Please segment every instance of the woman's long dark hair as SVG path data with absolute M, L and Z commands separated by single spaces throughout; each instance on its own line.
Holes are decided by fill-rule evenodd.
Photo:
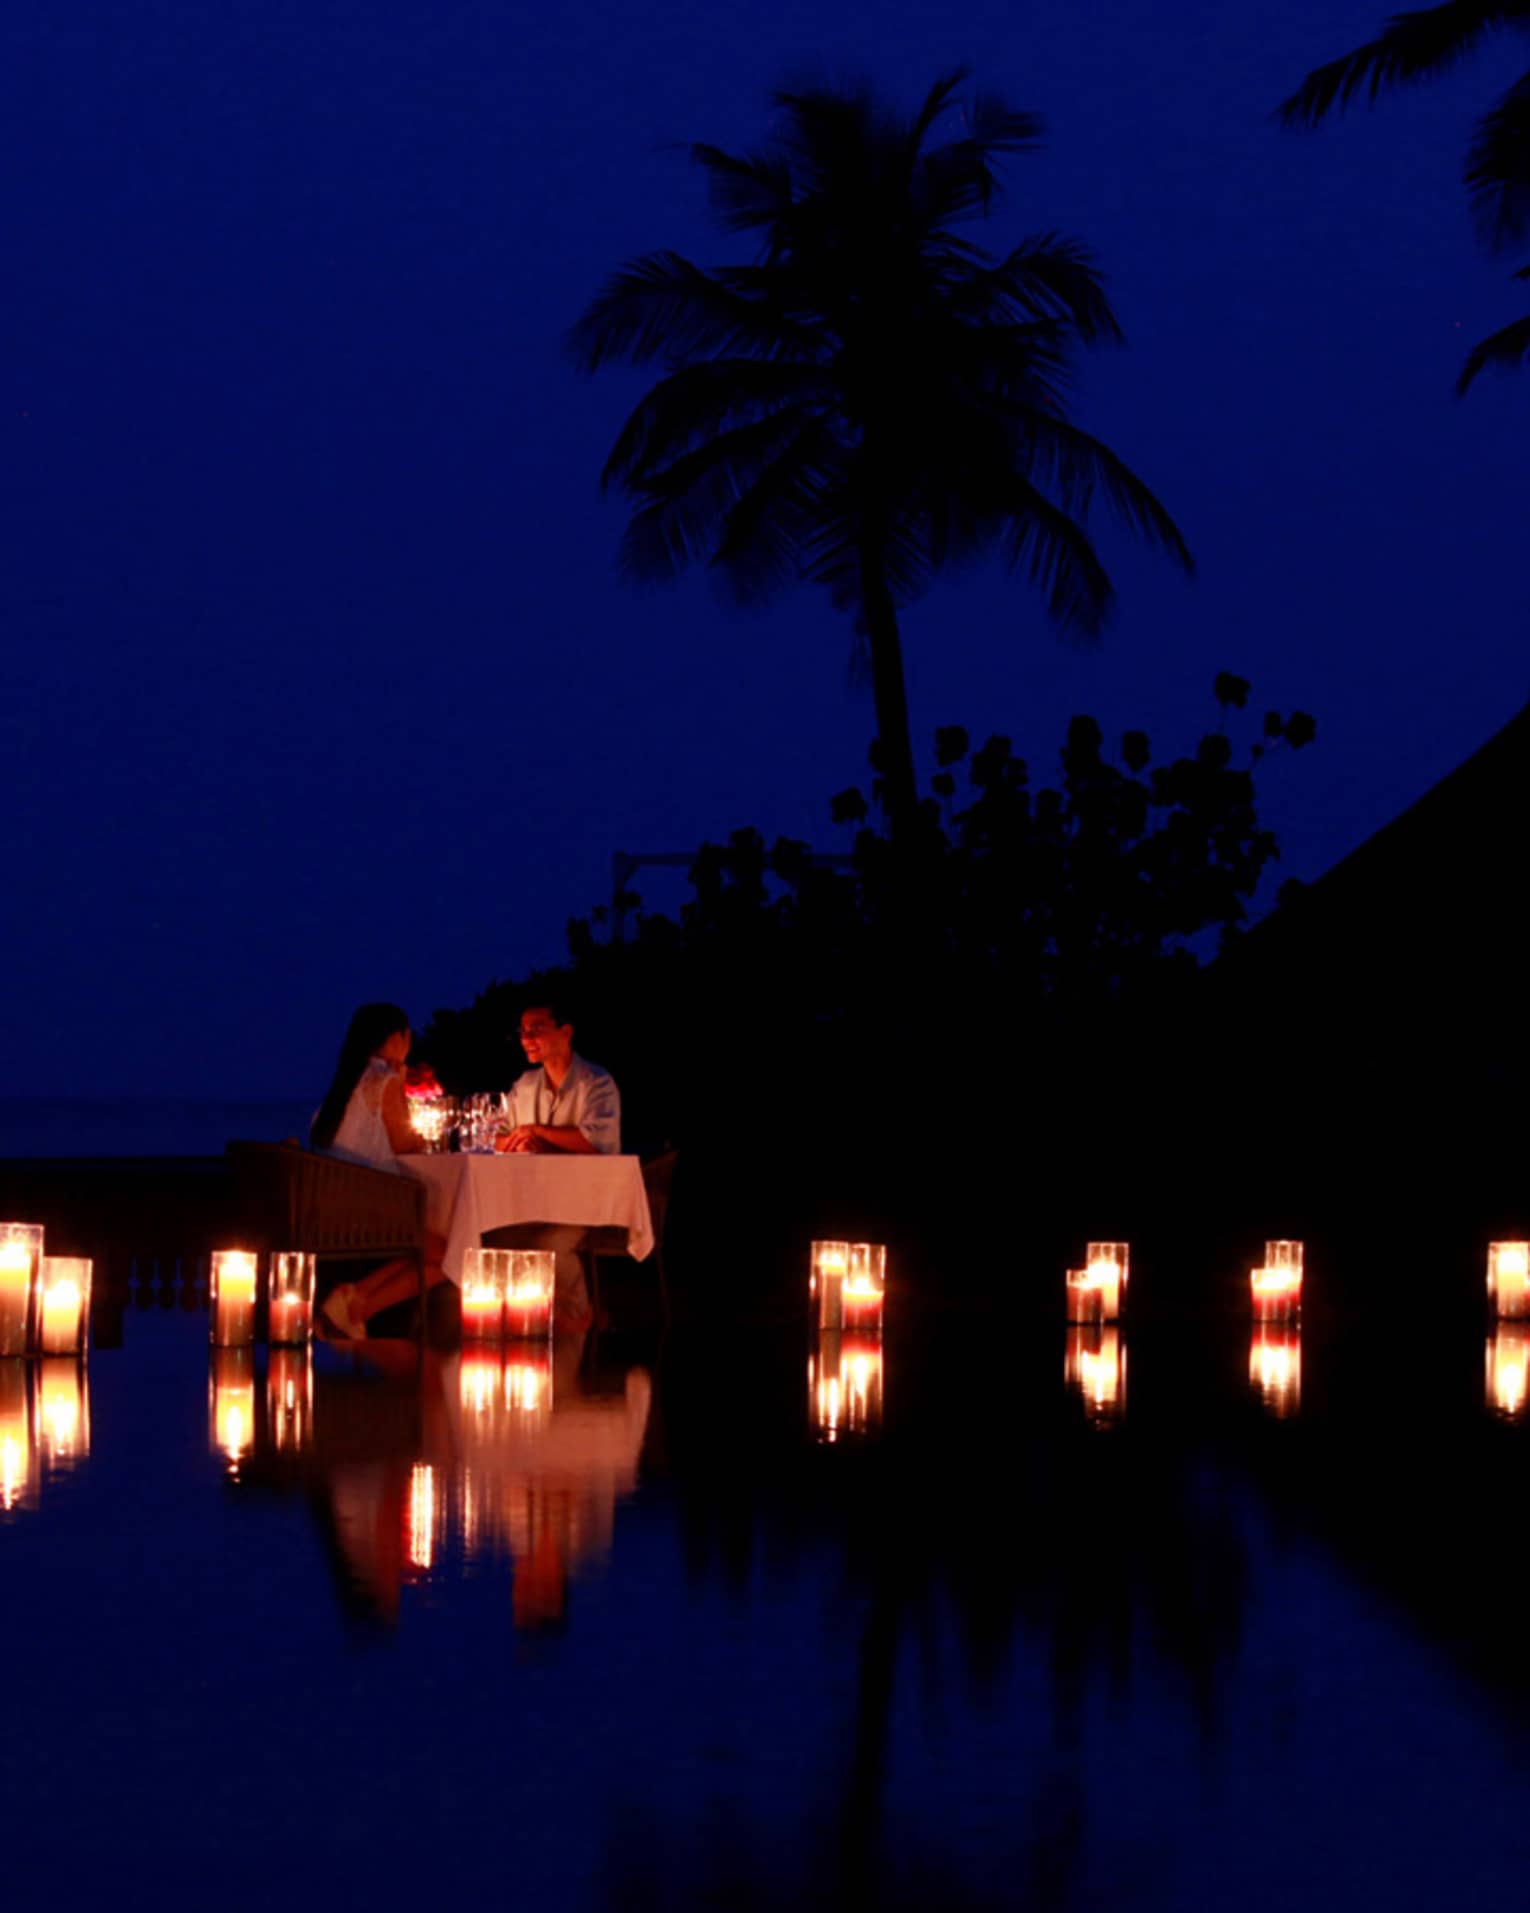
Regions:
M 310 1147 L 326 1150 L 333 1142 L 351 1096 L 368 1063 L 390 1036 L 410 1029 L 407 1013 L 395 1004 L 370 1002 L 356 1009 L 338 1056 L 335 1074 L 310 1128 Z

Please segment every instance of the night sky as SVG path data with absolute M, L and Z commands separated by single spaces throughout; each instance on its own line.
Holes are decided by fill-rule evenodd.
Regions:
M 1280 875 L 1315 876 L 1481 743 L 1526 700 L 1523 423 L 1530 382 L 1487 376 L 1462 404 L 1451 386 L 1467 346 L 1524 309 L 1511 267 L 1476 250 L 1458 180 L 1471 118 L 1523 64 L 1500 45 L 1445 82 L 1302 134 L 1279 131 L 1272 110 L 1312 66 L 1371 36 L 1387 10 L 1375 0 L 1301 0 L 1258 11 L 1209 0 L 850 7 L 841 0 L 678 1 L 659 14 L 580 1 L 539 12 L 459 0 L 12 1 L 0 51 L 5 247 L 0 755 L 10 782 L 0 963 L 13 1094 L 300 1096 L 320 1088 L 354 1002 L 396 996 L 417 1018 L 562 952 L 564 920 L 607 895 L 612 850 L 684 850 L 746 822 L 841 849 L 826 799 L 860 774 L 873 715 L 849 675 L 849 631 L 809 592 L 754 617 L 723 608 L 704 579 L 639 596 L 615 576 L 622 506 L 598 496 L 599 467 L 641 376 L 577 377 L 559 340 L 613 266 L 655 246 L 717 262 L 741 249 L 711 229 L 685 142 L 749 147 L 767 132 L 769 89 L 794 78 L 859 73 L 909 105 L 953 63 L 1049 122 L 1049 150 L 1014 164 L 989 246 L 1060 228 L 1096 248 L 1130 346 L 1090 362 L 1077 415 L 1135 465 L 1178 518 L 1201 566 L 1196 582 L 1106 532 L 1122 612 L 1096 649 L 1058 643 L 1026 585 L 984 573 L 941 584 L 904 623 L 916 740 L 946 721 L 1008 731 L 1039 772 L 1077 710 L 1181 749 L 1215 718 L 1209 682 L 1224 667 L 1254 680 L 1256 705 L 1313 712 L 1318 745 L 1269 764 L 1263 806 L 1286 851 Z

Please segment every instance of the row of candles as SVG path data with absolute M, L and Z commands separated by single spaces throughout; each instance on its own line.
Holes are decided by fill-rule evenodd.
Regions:
M 0 1222 L 0 1358 L 34 1355 L 73 1355 L 84 1352 L 88 1335 L 92 1259 L 44 1254 L 44 1229 L 40 1224 Z

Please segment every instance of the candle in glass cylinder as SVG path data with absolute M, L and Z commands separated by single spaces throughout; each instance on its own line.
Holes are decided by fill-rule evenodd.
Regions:
M 218 1347 L 241 1347 L 253 1343 L 258 1270 L 258 1258 L 252 1253 L 236 1250 L 214 1250 L 211 1256 L 210 1294 L 211 1340 Z
M 39 1224 L 0 1222 L 0 1357 L 26 1354 L 29 1349 L 37 1279 L 43 1251 L 43 1229 Z
M 816 1240 L 811 1244 L 810 1267 L 810 1297 L 820 1294 L 826 1278 L 842 1279 L 849 1267 L 850 1247 L 849 1242 Z
M 512 1260 L 505 1289 L 505 1319 L 507 1332 L 512 1338 L 530 1339 L 551 1334 L 555 1273 L 555 1256 L 553 1251 L 509 1251 Z
M 840 1298 L 841 1324 L 846 1332 L 871 1332 L 881 1329 L 885 1294 L 886 1247 L 880 1244 L 859 1243 L 850 1245 L 849 1262 L 841 1285 Z
M 467 1250 L 464 1260 L 461 1290 L 462 1333 L 465 1340 L 500 1340 L 504 1332 L 504 1303 L 512 1251 L 480 1248 Z
M 298 1346 L 307 1343 L 311 1336 L 317 1259 L 313 1254 L 280 1252 L 271 1255 L 269 1286 L 269 1340 L 274 1345 Z
M 85 1349 L 88 1333 L 89 1306 L 93 1264 L 90 1258 L 43 1256 L 39 1273 L 38 1344 L 43 1355 L 74 1355 Z
M 1530 1243 L 1519 1241 L 1497 1241 L 1489 1244 L 1487 1281 L 1490 1301 L 1497 1316 L 1504 1319 L 1515 1319 L 1530 1315 Z

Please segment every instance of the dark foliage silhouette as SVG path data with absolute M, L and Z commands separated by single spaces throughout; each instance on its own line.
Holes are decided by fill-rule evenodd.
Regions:
M 747 262 L 706 268 L 666 251 L 632 260 L 610 280 L 568 335 L 574 359 L 589 372 L 616 360 L 665 370 L 622 427 L 604 474 L 634 501 L 621 561 L 634 580 L 667 580 L 693 561 L 705 562 L 740 602 L 763 602 L 800 580 L 820 584 L 853 619 L 873 687 L 886 807 L 895 841 L 911 830 L 917 804 L 898 617 L 945 568 L 995 553 L 1041 588 L 1051 620 L 1067 634 L 1097 635 L 1111 612 L 1114 589 L 1088 528 L 1091 505 L 1100 500 L 1124 525 L 1190 569 L 1187 546 L 1162 504 L 1113 452 L 1067 416 L 1078 349 L 1122 340 L 1096 265 L 1079 241 L 1045 231 L 991 257 L 956 231 L 999 200 L 998 162 L 1040 145 L 1041 120 L 979 90 L 962 100 L 960 71 L 937 81 L 912 120 L 893 114 L 862 90 L 778 93 L 771 140 L 761 152 L 739 155 L 696 144 L 721 227 L 757 242 Z
M 1382 91 L 1430 80 L 1451 71 L 1483 42 L 1503 32 L 1523 35 L 1530 26 L 1530 4 L 1525 0 L 1445 0 L 1445 4 L 1394 15 L 1377 38 L 1314 70 L 1278 110 L 1285 124 L 1314 126 L 1360 97 L 1373 103 Z M 1472 215 L 1480 236 L 1492 252 L 1503 252 L 1523 241 L 1530 226 L 1530 73 L 1527 69 L 1476 123 L 1466 157 L 1465 178 Z M 1530 352 L 1530 318 L 1522 318 L 1488 336 L 1471 349 L 1458 376 L 1457 390 L 1463 394 L 1484 368 L 1517 368 Z M 1516 274 L 1519 279 L 1530 277 L 1529 266 Z

